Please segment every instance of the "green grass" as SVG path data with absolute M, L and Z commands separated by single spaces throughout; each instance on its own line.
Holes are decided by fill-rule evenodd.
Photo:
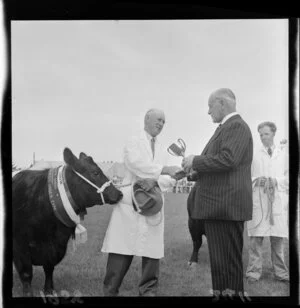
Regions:
M 171 193 L 166 195 L 165 214 L 165 256 L 160 263 L 160 277 L 159 296 L 210 296 L 211 282 L 208 248 L 205 240 L 199 252 L 199 265 L 192 271 L 187 265 L 192 249 L 192 243 L 187 225 L 188 217 L 186 207 L 187 194 L 175 194 Z M 113 206 L 108 205 L 101 207 L 97 206 L 89 209 L 84 224 L 88 231 L 88 240 L 85 244 L 77 246 L 77 250 L 73 252 L 72 242 L 70 240 L 66 256 L 60 264 L 54 269 L 54 284 L 58 294 L 63 290 L 68 291 L 71 297 L 77 290 L 84 296 L 90 297 L 95 296 L 103 296 L 102 287 L 106 266 L 107 254 L 101 253 L 101 247 Z M 251 285 L 245 284 L 245 290 L 250 296 L 289 296 L 289 284 L 274 281 L 271 267 L 269 238 L 264 240 L 264 263 L 262 279 L 257 283 Z M 141 258 L 135 257 L 120 289 L 120 296 L 138 296 L 138 284 L 141 272 Z M 34 277 L 32 283 L 34 296 L 39 296 L 44 284 L 44 275 L 42 267 L 34 267 Z M 13 273 L 13 288 L 12 293 L 14 297 L 22 296 L 21 282 L 14 268 Z M 248 260 L 248 239 L 245 231 L 244 237 L 245 241 L 243 258 L 245 271 Z M 286 256 L 288 265 L 288 241 L 286 241 Z

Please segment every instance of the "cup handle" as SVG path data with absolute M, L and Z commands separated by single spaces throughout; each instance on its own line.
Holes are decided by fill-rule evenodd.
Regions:
M 178 142 L 182 147 L 183 151 L 187 150 L 186 149 L 186 145 L 184 141 L 182 141 L 184 140 L 180 138 L 179 137 Z

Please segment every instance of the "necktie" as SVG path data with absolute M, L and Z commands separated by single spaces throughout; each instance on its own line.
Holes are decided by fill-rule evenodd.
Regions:
M 153 137 L 151 140 L 151 146 L 153 157 L 154 159 L 155 149 L 155 140 Z
M 268 148 L 268 151 L 267 151 L 270 157 L 272 156 L 272 149 L 270 148 Z

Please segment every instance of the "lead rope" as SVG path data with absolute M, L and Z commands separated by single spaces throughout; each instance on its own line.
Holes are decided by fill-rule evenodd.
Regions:
M 274 225 L 273 208 L 274 201 L 275 197 L 275 186 L 271 178 L 268 178 L 266 182 L 266 184 L 264 188 L 264 192 L 267 194 L 268 200 L 268 211 L 267 216 L 269 216 L 269 220 L 271 225 Z
M 103 184 L 100 188 L 93 183 L 91 182 L 79 173 L 74 170 L 73 170 L 74 172 L 88 183 L 97 189 L 97 193 L 100 193 L 103 205 L 104 203 L 105 205 L 104 195 L 103 197 L 103 192 L 112 182 L 111 180 Z M 161 211 L 157 214 L 160 214 L 160 218 L 158 222 L 159 223 L 150 223 L 149 219 L 150 218 L 146 217 L 146 220 L 149 225 L 156 226 L 160 224 L 162 220 L 162 215 Z M 128 183 L 124 184 L 115 184 L 114 186 L 118 188 L 123 187 L 130 186 L 131 184 L 132 183 Z
M 127 183 L 125 184 L 114 184 L 114 186 L 118 188 L 130 186 L 133 185 L 131 183 Z
M 259 196 L 260 204 L 262 215 L 260 222 L 254 227 L 250 228 L 250 230 L 257 228 L 261 223 L 263 219 L 264 214 L 263 211 L 261 195 L 261 190 L 263 187 L 265 193 L 267 194 L 268 202 L 268 211 L 266 215 L 268 218 L 269 216 L 270 225 L 274 225 L 273 208 L 275 190 L 275 186 L 272 181 L 271 178 L 267 178 L 266 182 L 264 187 L 257 186 L 257 187 L 259 190 Z M 259 178 L 257 178 L 251 182 L 254 184 L 254 188 L 257 183 Z
M 73 169 L 74 172 L 84 180 L 88 183 L 95 188 L 96 188 L 97 192 L 98 193 L 100 194 L 103 205 L 106 203 L 103 195 L 104 190 L 113 182 L 111 180 L 104 183 L 100 188 L 96 185 L 83 176 L 79 173 L 77 172 Z

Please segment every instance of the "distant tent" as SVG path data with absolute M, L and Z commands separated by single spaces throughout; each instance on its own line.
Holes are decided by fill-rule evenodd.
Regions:
M 58 161 L 48 161 L 40 160 L 38 161 L 37 161 L 28 169 L 33 170 L 42 170 L 50 168 L 55 168 L 64 164 L 64 162 Z
M 113 162 L 108 161 L 106 162 L 96 162 L 103 172 L 108 178 L 112 179 L 113 177 L 124 178 L 125 172 L 125 168 L 123 163 Z M 38 160 L 40 161 L 36 161 L 34 165 L 29 168 L 31 170 L 42 170 L 50 168 L 55 168 L 64 164 L 64 162 L 62 161 L 50 161 Z

